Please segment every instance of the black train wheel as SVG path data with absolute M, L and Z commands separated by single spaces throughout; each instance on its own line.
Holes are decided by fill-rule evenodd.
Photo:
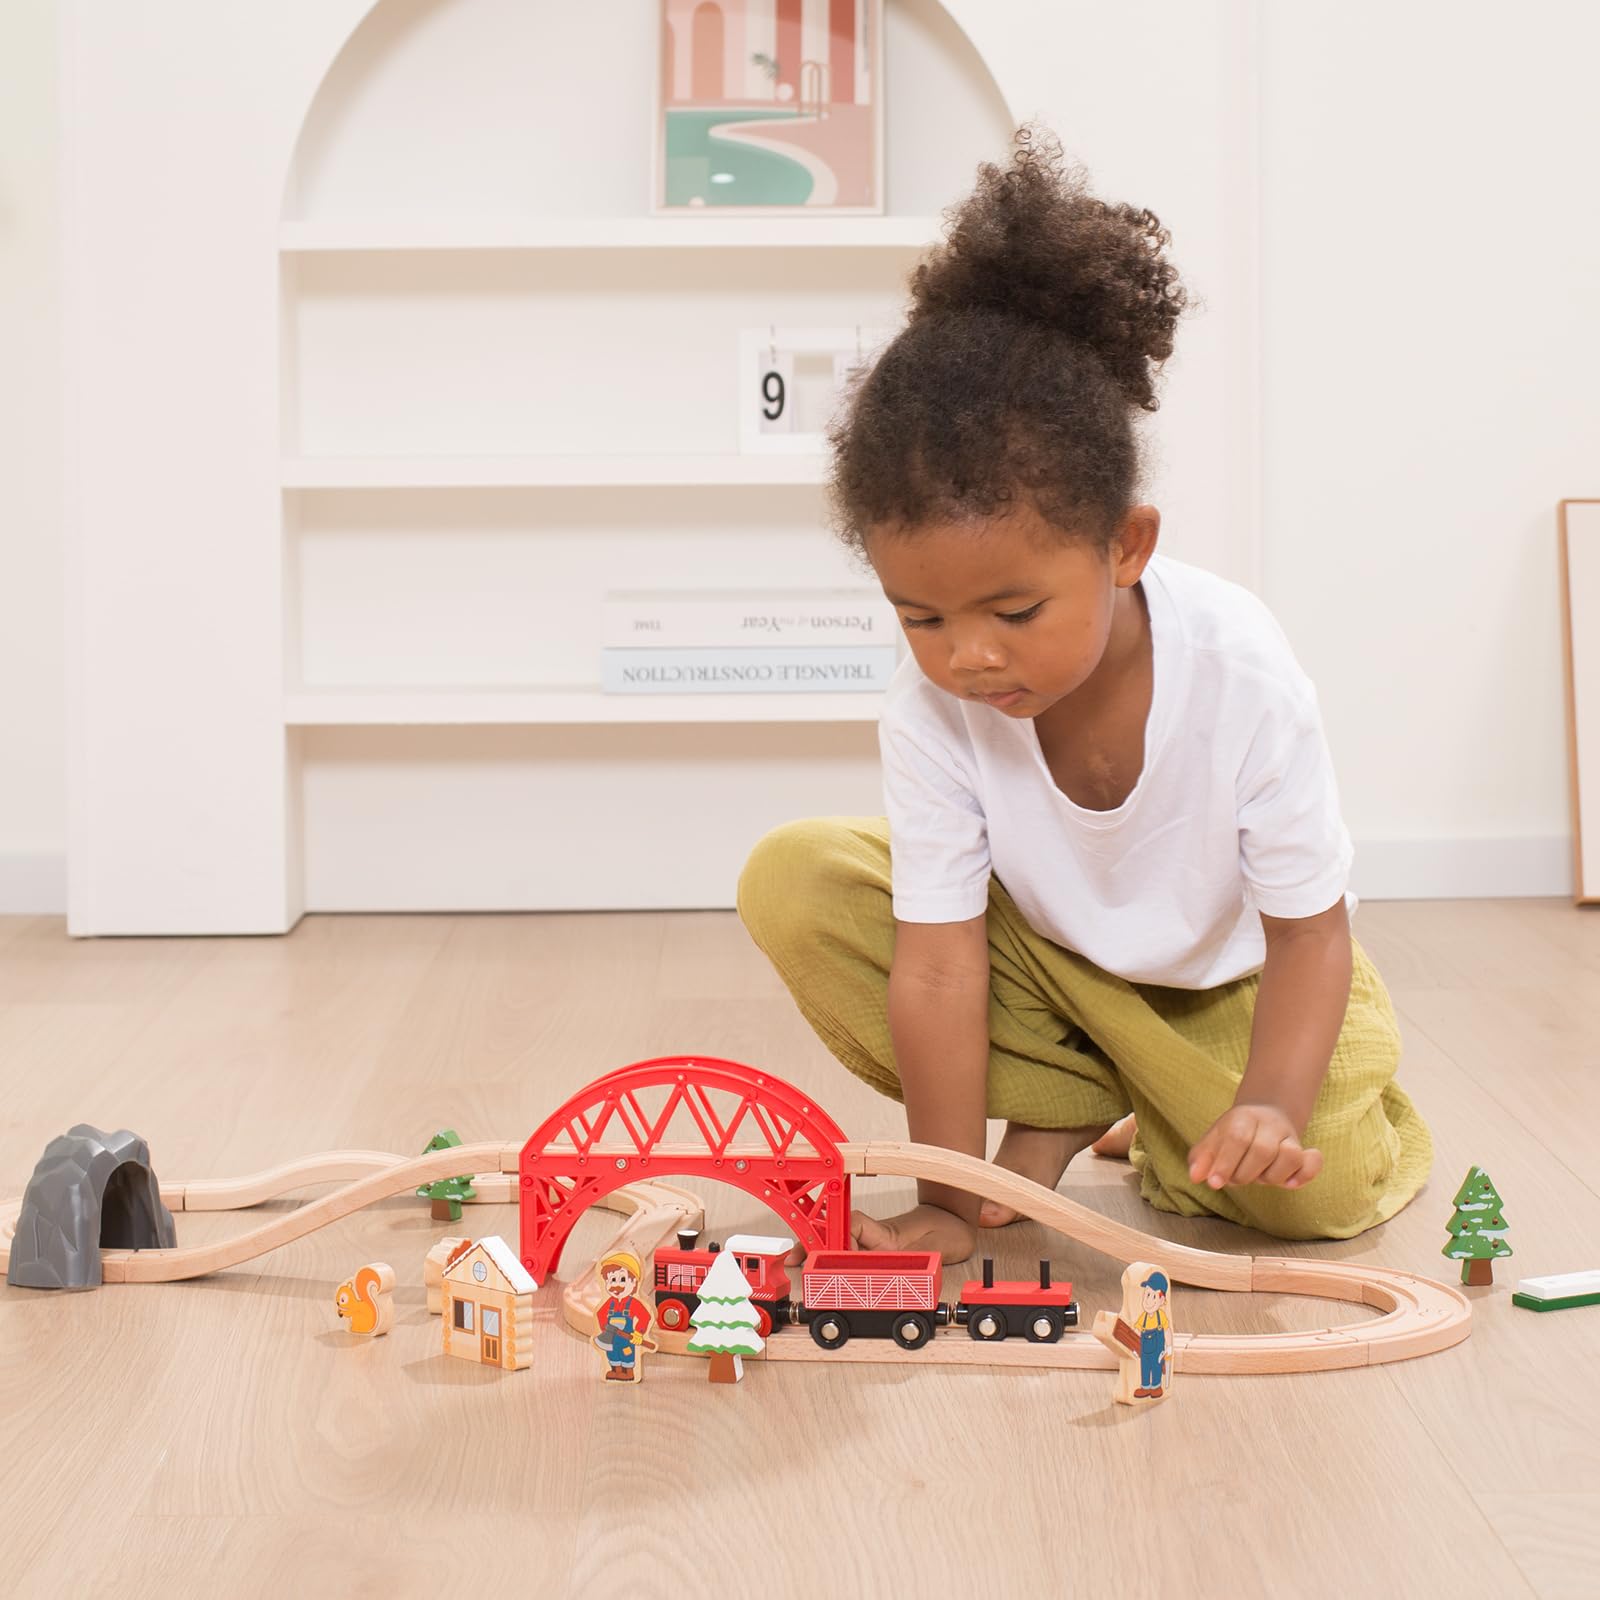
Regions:
M 848 1320 L 839 1313 L 830 1311 L 814 1314 L 810 1324 L 810 1332 L 815 1343 L 826 1350 L 838 1349 L 846 1343 L 851 1334 Z
M 897 1316 L 892 1329 L 892 1338 L 902 1348 L 908 1350 L 919 1349 L 929 1342 L 933 1333 L 932 1321 L 922 1313 L 908 1312 Z
M 1024 1331 L 1029 1342 L 1042 1343 L 1059 1341 L 1064 1332 L 1065 1320 L 1060 1310 L 1052 1307 L 1040 1307 L 1029 1312 Z
M 973 1306 L 969 1312 L 967 1324 L 969 1335 L 973 1340 L 984 1341 L 1004 1340 L 1008 1335 L 1009 1329 L 1005 1315 L 999 1308 L 991 1306 Z

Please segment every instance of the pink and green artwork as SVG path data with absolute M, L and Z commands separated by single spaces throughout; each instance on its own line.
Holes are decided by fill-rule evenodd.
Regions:
M 882 105 L 880 52 L 882 0 L 661 0 L 655 209 L 664 212 L 728 209 L 767 212 L 882 213 Z

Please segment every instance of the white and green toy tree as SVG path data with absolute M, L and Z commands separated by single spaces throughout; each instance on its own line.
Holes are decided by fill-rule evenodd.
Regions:
M 1441 1251 L 1445 1257 L 1462 1261 L 1462 1284 L 1485 1285 L 1493 1282 L 1492 1259 L 1513 1255 L 1505 1239 L 1507 1228 L 1501 1209 L 1503 1203 L 1485 1170 L 1479 1166 L 1472 1166 L 1453 1200 L 1455 1210 L 1447 1225 L 1451 1238 Z
M 730 1249 L 718 1253 L 699 1289 L 699 1302 L 690 1315 L 693 1330 L 686 1347 L 689 1352 L 709 1354 L 709 1382 L 736 1383 L 742 1378 L 742 1356 L 760 1354 L 765 1343 L 758 1331 L 759 1319 L 751 1300 L 751 1287 Z

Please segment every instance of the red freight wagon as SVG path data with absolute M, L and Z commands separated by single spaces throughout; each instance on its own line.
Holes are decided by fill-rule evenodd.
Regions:
M 931 1339 L 935 1326 L 949 1323 L 951 1309 L 937 1299 L 942 1276 L 939 1252 L 824 1251 L 811 1253 L 803 1268 L 800 1319 L 808 1324 L 814 1341 L 824 1349 L 839 1349 L 852 1335 L 893 1338 L 902 1348 L 919 1349 Z
M 1073 1284 L 1052 1285 L 1050 1262 L 1041 1260 L 1038 1284 L 1026 1281 L 995 1281 L 992 1257 L 983 1259 L 983 1279 L 966 1281 L 952 1315 L 957 1325 L 966 1325 L 971 1339 L 982 1341 L 1002 1340 L 1012 1333 L 1022 1333 L 1030 1342 L 1057 1342 L 1067 1327 L 1077 1327 L 1080 1309 L 1073 1300 Z

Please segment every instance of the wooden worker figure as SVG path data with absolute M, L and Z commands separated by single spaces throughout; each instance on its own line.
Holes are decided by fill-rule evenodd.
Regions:
M 1113 1398 L 1119 1403 L 1134 1404 L 1162 1399 L 1170 1388 L 1172 1361 L 1172 1328 L 1169 1311 L 1170 1285 L 1167 1273 L 1149 1263 L 1135 1262 L 1122 1275 L 1123 1300 L 1118 1314 L 1103 1310 L 1096 1315 L 1092 1334 L 1119 1358 L 1119 1383 Z M 1137 1385 L 1134 1379 L 1135 1363 L 1138 1368 Z
M 610 1381 L 637 1382 L 642 1379 L 640 1348 L 656 1349 L 655 1344 L 643 1338 L 651 1322 L 650 1308 L 634 1295 L 642 1276 L 642 1267 L 638 1257 L 628 1250 L 614 1250 L 602 1259 L 596 1268 L 609 1294 L 597 1310 L 599 1332 L 593 1341 L 606 1357 L 608 1364 L 606 1379 Z
M 1168 1339 L 1170 1332 L 1170 1321 L 1166 1308 L 1169 1290 L 1168 1280 L 1163 1272 L 1155 1270 L 1141 1282 L 1142 1307 L 1134 1326 L 1140 1337 L 1141 1386 L 1134 1391 L 1134 1398 L 1161 1398 L 1163 1391 L 1164 1370 L 1168 1359 Z

